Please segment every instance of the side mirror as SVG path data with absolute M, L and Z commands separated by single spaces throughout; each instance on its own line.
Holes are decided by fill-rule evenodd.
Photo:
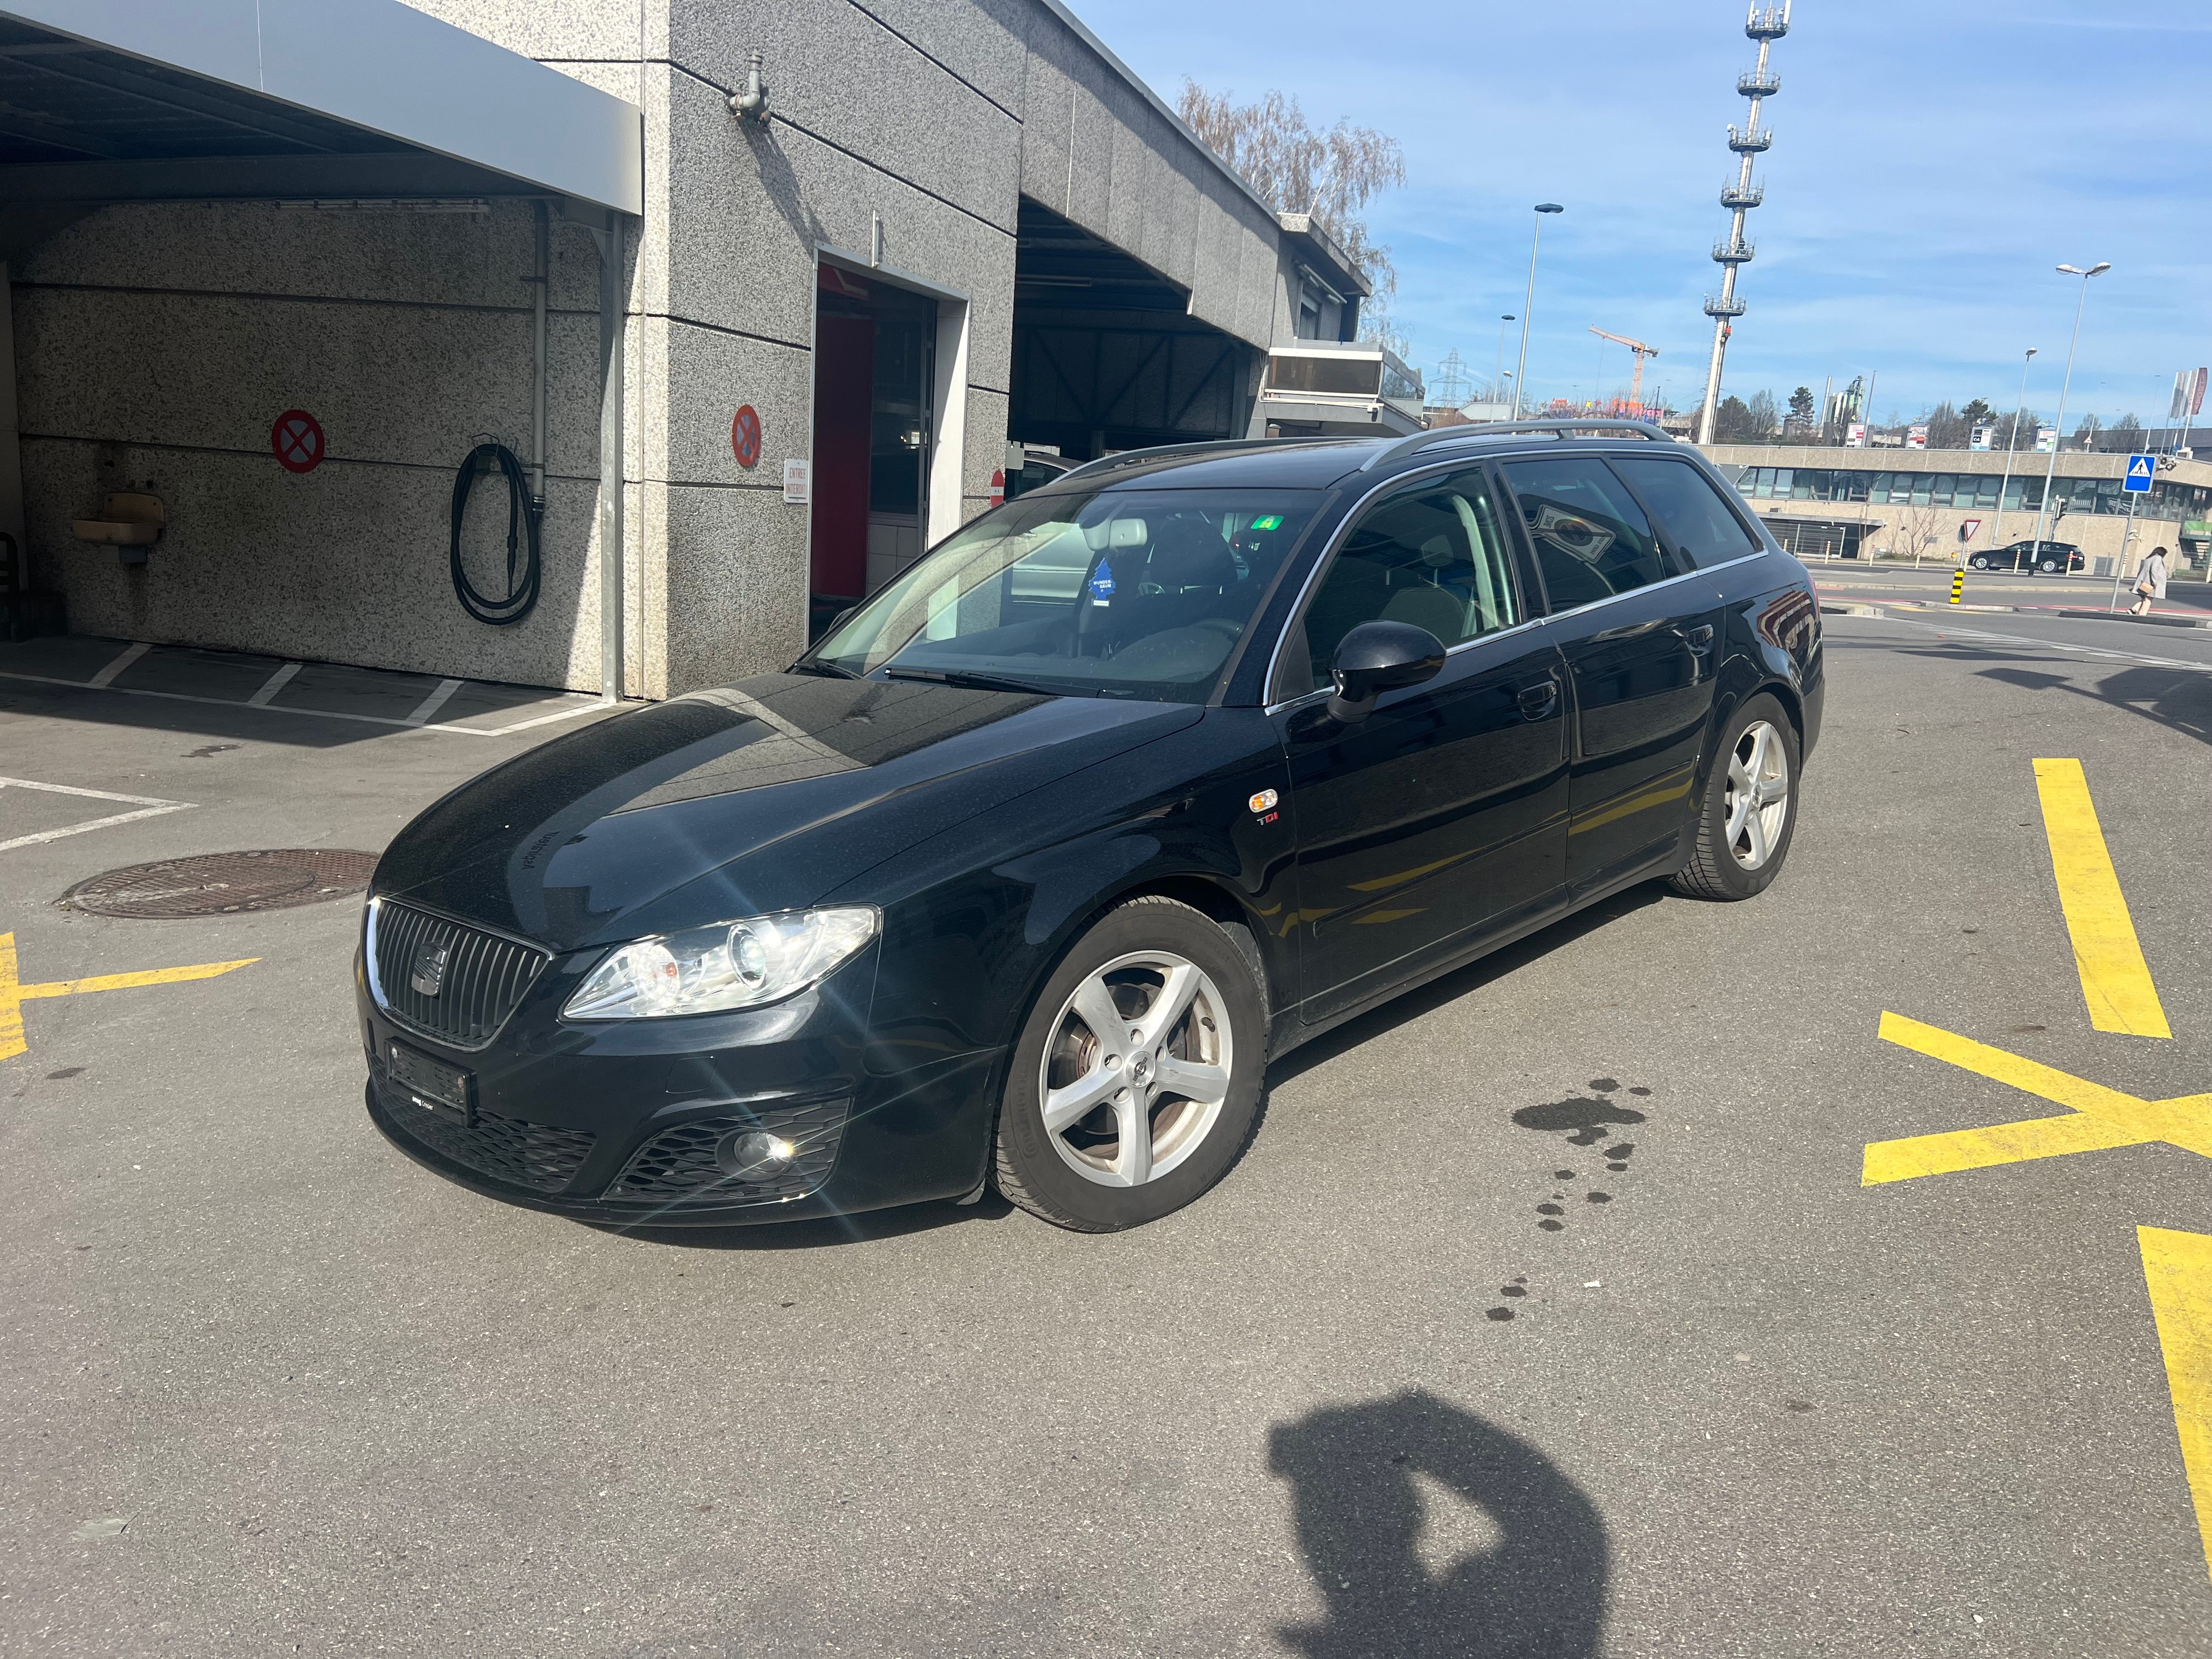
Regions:
M 1425 683 L 1439 672 L 1445 660 L 1445 647 L 1437 637 L 1424 629 L 1407 623 L 1380 621 L 1362 623 L 1348 632 L 1340 643 L 1332 667 L 1336 690 L 1327 705 L 1328 714 L 1343 724 L 1355 724 L 1369 717 L 1381 692 Z

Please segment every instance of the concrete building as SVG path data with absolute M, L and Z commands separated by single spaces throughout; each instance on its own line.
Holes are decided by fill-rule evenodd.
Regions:
M 0 4 L 0 207 L 14 362 L 0 367 L 0 527 L 27 542 L 31 583 L 61 592 L 73 632 L 657 697 L 788 661 L 817 625 L 990 502 L 1012 439 L 1072 456 L 1249 431 L 1270 346 L 1353 327 L 1361 288 L 1310 223 L 1279 217 L 1057 0 L 415 0 L 5 1 Z M 489 626 L 462 609 L 450 568 L 457 470 L 488 441 L 511 450 L 544 502 L 536 606 L 511 625 Z M 493 600 L 509 592 L 509 486 L 489 474 L 468 489 L 459 563 Z M 119 549 L 76 532 L 134 511 L 131 497 L 157 502 L 159 540 Z
M 2023 453 L 2013 456 L 2009 482 L 2002 453 L 1854 449 L 1787 446 L 1714 445 L 1705 451 L 1729 475 L 1784 546 L 1804 558 L 1857 557 L 1864 547 L 1893 556 L 1951 560 L 2034 538 L 2051 455 Z M 2132 534 L 2129 528 L 2130 498 L 2121 489 L 2127 460 L 2124 455 L 2069 452 L 2058 454 L 2044 537 L 2078 545 L 2100 573 L 2112 575 L 2115 559 L 2128 574 L 2152 547 L 2163 544 L 2174 555 L 2177 569 L 2185 559 L 2202 568 L 2212 546 L 2212 463 L 2187 459 L 2160 471 L 2148 496 L 2136 498 Z

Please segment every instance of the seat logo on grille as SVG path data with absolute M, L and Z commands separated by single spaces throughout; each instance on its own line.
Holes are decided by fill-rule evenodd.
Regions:
M 412 957 L 409 982 L 414 992 L 433 998 L 440 994 L 450 951 L 449 944 L 425 941 L 416 946 Z

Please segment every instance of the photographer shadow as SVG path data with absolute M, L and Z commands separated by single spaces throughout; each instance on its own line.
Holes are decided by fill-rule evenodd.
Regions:
M 1585 1659 L 1599 1651 L 1607 1571 L 1607 1532 L 1594 1503 L 1543 1455 L 1516 1437 L 1426 1392 L 1413 1390 L 1369 1403 L 1321 1409 L 1271 1432 L 1270 1469 L 1292 1484 L 1297 1540 L 1329 1609 L 1325 1623 L 1283 1629 L 1282 1639 L 1313 1659 Z M 1483 1513 L 1488 1531 L 1478 1547 L 1437 1559 L 1437 1522 L 1421 1485 L 1438 1486 Z

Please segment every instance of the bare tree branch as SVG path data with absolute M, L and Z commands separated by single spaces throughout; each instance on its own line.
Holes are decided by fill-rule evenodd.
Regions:
M 1396 292 L 1396 273 L 1389 246 L 1372 241 L 1362 210 L 1376 195 L 1407 182 L 1402 152 L 1397 141 L 1375 130 L 1341 119 L 1324 132 L 1313 128 L 1296 99 L 1272 90 L 1254 103 L 1239 105 L 1231 89 L 1215 94 L 1186 77 L 1179 97 L 1178 112 L 1200 139 L 1279 211 L 1310 213 L 1327 227 L 1371 283 L 1375 293 L 1362 307 L 1367 333 L 1389 341 L 1388 299 Z

